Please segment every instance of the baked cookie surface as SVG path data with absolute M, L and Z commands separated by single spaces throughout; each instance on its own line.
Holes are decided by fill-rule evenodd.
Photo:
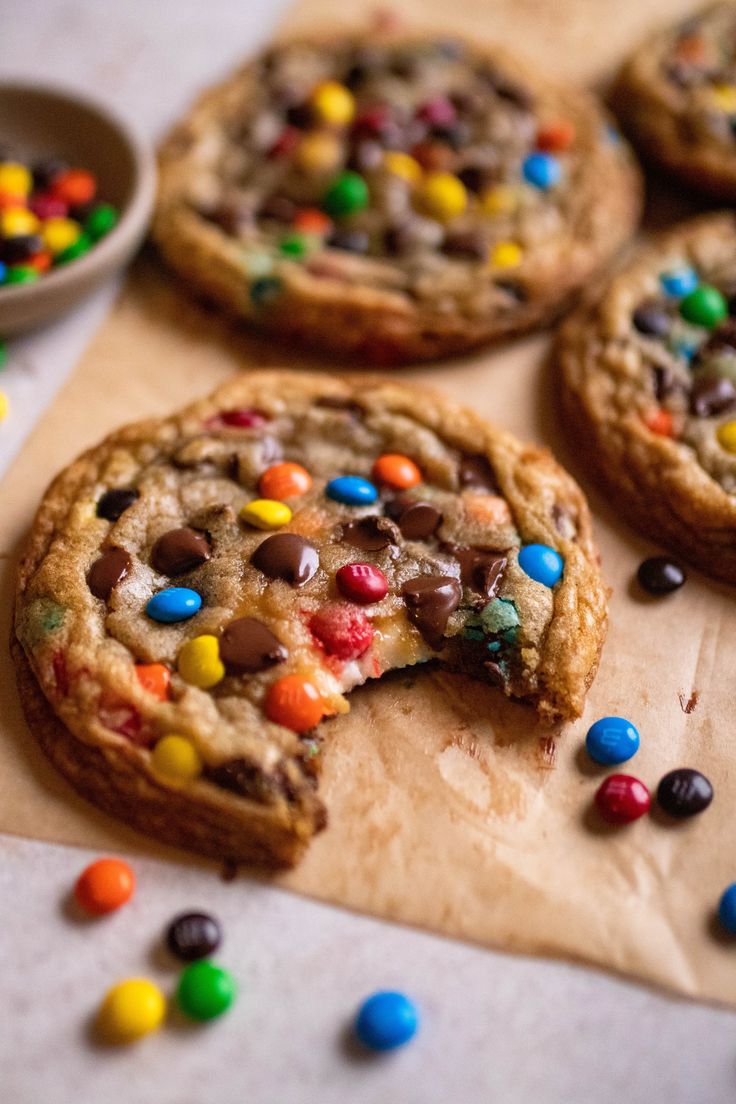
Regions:
M 569 431 L 625 515 L 655 540 L 671 547 L 709 574 L 736 583 L 736 218 L 730 213 L 696 218 L 657 238 L 614 278 L 595 304 L 587 306 L 563 325 L 557 345 Z
M 164 144 L 160 157 L 160 189 L 153 234 L 167 260 L 194 287 L 233 312 L 272 332 L 375 362 L 431 358 L 516 333 L 549 320 L 632 233 L 640 209 L 640 179 L 629 153 L 592 96 L 575 87 L 547 81 L 536 68 L 497 48 L 476 48 L 456 40 L 388 37 L 279 44 L 203 96 Z
M 624 128 L 644 155 L 678 174 L 691 185 L 718 198 L 729 199 L 736 197 L 736 3 L 720 2 L 705 8 L 699 13 L 660 31 L 640 46 L 622 68 L 613 92 L 613 100 Z
M 326 817 L 316 789 L 324 719 L 348 710 L 350 689 L 385 672 L 434 659 L 503 687 L 550 723 L 577 716 L 597 666 L 606 627 L 606 604 L 585 501 L 576 485 L 546 452 L 524 445 L 432 392 L 368 378 L 359 382 L 272 371 L 247 375 L 177 415 L 124 428 L 81 457 L 54 480 L 41 505 L 19 573 L 15 650 L 23 703 L 31 725 L 52 761 L 85 796 L 151 835 L 210 855 L 275 864 L 293 863 Z

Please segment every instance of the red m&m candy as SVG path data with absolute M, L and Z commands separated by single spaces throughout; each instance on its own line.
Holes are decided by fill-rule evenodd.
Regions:
M 646 786 L 635 777 L 623 774 L 614 774 L 605 779 L 595 795 L 595 805 L 601 817 L 609 824 L 620 825 L 630 823 L 647 813 L 650 807 L 650 795 Z
M 364 563 L 353 563 L 341 567 L 336 574 L 336 583 L 342 594 L 351 601 L 361 604 L 369 604 L 381 601 L 386 595 L 388 591 L 388 582 L 383 572 L 372 564 Z
M 310 623 L 310 631 L 320 642 L 328 655 L 333 655 L 342 660 L 354 659 L 364 654 L 370 645 L 373 637 L 373 628 L 363 611 L 347 604 L 337 603 L 329 603 L 312 616 Z

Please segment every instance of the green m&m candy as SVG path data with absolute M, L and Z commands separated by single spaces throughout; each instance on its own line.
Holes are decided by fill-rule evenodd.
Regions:
M 233 977 L 228 971 L 208 960 L 202 959 L 193 963 L 182 972 L 177 991 L 177 1001 L 183 1013 L 190 1018 L 197 1021 L 208 1021 L 220 1016 L 231 1006 L 236 996 L 237 988 Z
M 335 178 L 325 194 L 323 201 L 323 208 L 331 216 L 335 218 L 360 212 L 368 206 L 369 200 L 369 194 L 368 187 L 363 177 L 357 173 L 346 170 Z
M 55 261 L 56 265 L 65 264 L 77 259 L 87 253 L 93 244 L 87 232 L 83 232 L 75 241 L 56 256 Z
M 288 235 L 281 239 L 279 246 L 281 253 L 293 259 L 300 259 L 304 257 L 308 250 L 308 242 L 302 234 L 296 233 Z
M 680 313 L 683 318 L 690 323 L 708 328 L 714 328 L 728 316 L 728 305 L 726 299 L 718 289 L 706 284 L 701 284 L 683 298 L 680 304 Z
M 33 283 L 39 279 L 39 272 L 32 266 L 19 265 L 9 266 L 5 279 L 5 285 L 16 285 Z
M 91 240 L 95 242 L 109 233 L 116 226 L 118 219 L 118 213 L 116 208 L 107 202 L 96 205 L 90 212 L 84 222 L 84 229 Z

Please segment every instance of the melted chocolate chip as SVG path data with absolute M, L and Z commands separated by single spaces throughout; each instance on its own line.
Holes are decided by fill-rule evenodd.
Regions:
M 706 375 L 699 378 L 693 383 L 690 398 L 690 408 L 692 413 L 699 417 L 708 417 L 722 413 L 736 407 L 736 386 L 730 378 Z
M 283 580 L 296 587 L 303 585 L 313 577 L 319 566 L 319 555 L 316 547 L 310 542 L 295 533 L 279 533 L 266 538 L 256 549 L 251 558 L 252 564 L 270 578 Z
M 164 534 L 154 543 L 151 553 L 151 564 L 157 572 L 171 577 L 190 571 L 207 561 L 210 557 L 210 547 L 206 536 L 188 527 L 182 527 L 171 530 Z
M 632 321 L 635 328 L 641 333 L 648 336 L 664 336 L 668 334 L 672 326 L 672 318 L 664 305 L 660 301 L 654 300 L 642 304 L 633 312 Z
M 457 175 L 468 191 L 472 192 L 476 194 L 484 190 L 490 181 L 490 174 L 484 169 L 477 166 L 469 165 L 462 169 Z
M 139 491 L 132 489 L 118 489 L 108 491 L 101 497 L 97 504 L 97 516 L 110 521 L 117 521 L 122 514 L 139 498 Z
M 714 330 L 704 345 L 700 347 L 698 354 L 701 361 L 713 355 L 726 351 L 736 351 L 736 319 L 729 319 Z
M 429 646 L 434 650 L 439 650 L 445 645 L 444 634 L 450 614 L 459 606 L 462 595 L 461 586 L 457 579 L 451 576 L 417 576 L 403 585 L 402 593 L 408 609 L 409 618 L 420 632 Z
M 262 769 L 244 758 L 234 758 L 216 767 L 205 768 L 205 776 L 215 784 L 227 790 L 260 802 L 272 803 L 285 793 L 276 778 L 264 775 Z
M 484 600 L 489 600 L 497 593 L 507 562 L 507 557 L 497 552 L 450 544 L 445 544 L 442 549 L 457 559 L 460 565 L 462 584 L 484 596 Z
M 655 397 L 660 401 L 665 399 L 682 388 L 673 370 L 670 366 L 664 365 L 658 365 L 653 367 L 652 372 L 652 380 Z
M 515 303 L 520 304 L 525 303 L 528 298 L 528 293 L 526 288 L 518 282 L 507 280 L 495 280 L 495 287 L 502 292 Z
M 91 565 L 87 575 L 87 583 L 92 595 L 106 602 L 114 588 L 129 572 L 131 565 L 131 557 L 127 551 L 119 547 L 112 547 L 105 550 L 99 558 Z
M 443 251 L 450 256 L 467 259 L 478 260 L 484 260 L 487 255 L 487 247 L 482 235 L 473 231 L 466 231 L 448 235 L 443 246 Z
M 219 648 L 220 656 L 229 673 L 238 675 L 258 672 L 285 661 L 289 652 L 268 627 L 256 618 L 245 617 L 234 620 L 226 626 L 220 638 Z
M 458 475 L 461 487 L 470 487 L 496 494 L 498 493 L 498 487 L 493 469 L 485 456 L 479 455 L 465 455 L 461 458 Z
M 279 222 L 288 223 L 292 222 L 296 213 L 296 204 L 290 199 L 283 196 L 274 195 L 266 199 L 263 203 L 261 207 L 260 213 L 262 217 L 272 219 Z
M 336 396 L 322 396 L 315 401 L 315 405 L 321 408 L 345 412 L 357 418 L 363 416 L 364 410 L 358 403 L 353 400 Z
M 439 509 L 430 503 L 422 501 L 403 503 L 399 500 L 387 507 L 391 515 L 397 521 L 400 531 L 406 540 L 425 540 L 433 536 L 442 522 L 443 516 Z
M 286 120 L 289 125 L 301 129 L 305 129 L 309 127 L 312 121 L 312 113 L 308 103 L 299 103 L 289 107 L 286 112 Z
M 331 248 L 358 254 L 367 253 L 370 242 L 369 235 L 365 231 L 358 229 L 336 229 L 329 237 L 326 244 Z
M 395 525 L 387 518 L 376 515 L 372 515 L 350 521 L 342 526 L 340 540 L 364 551 L 378 551 L 388 546 L 397 544 L 399 536 Z

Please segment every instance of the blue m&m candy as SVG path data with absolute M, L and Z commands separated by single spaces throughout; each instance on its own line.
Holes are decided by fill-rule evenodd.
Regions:
M 559 183 L 561 176 L 561 168 L 558 159 L 549 153 L 541 152 L 534 152 L 525 158 L 522 165 L 522 174 L 526 182 L 539 189 L 546 190 Z
M 329 481 L 324 491 L 328 497 L 338 502 L 348 505 L 369 505 L 376 502 L 378 495 L 377 488 L 370 481 L 358 476 L 341 476 Z
M 736 882 L 730 885 L 724 892 L 721 897 L 718 907 L 718 918 L 722 926 L 731 933 L 736 934 Z
M 198 612 L 202 604 L 202 598 L 197 592 L 191 589 L 182 587 L 175 587 L 162 590 L 153 596 L 146 605 L 146 612 L 153 620 L 164 623 L 175 623 L 189 619 Z
M 564 561 L 557 551 L 548 546 L 540 544 L 530 544 L 521 548 L 518 555 L 518 562 L 525 573 L 535 581 L 550 588 L 554 586 L 562 576 L 564 565 Z
M 591 758 L 596 762 L 603 765 L 617 765 L 625 762 L 635 755 L 639 748 L 640 738 L 638 731 L 634 725 L 623 717 L 609 716 L 598 720 L 590 727 L 586 736 L 586 749 Z
M 396 991 L 378 991 L 364 1001 L 359 1010 L 355 1023 L 355 1033 L 362 1044 L 369 1049 L 377 1051 L 386 1051 L 394 1049 L 408 1042 L 415 1034 L 418 1028 L 419 1019 L 416 1007 L 406 995 Z
M 660 283 L 666 294 L 675 297 L 682 297 L 688 295 L 698 286 L 699 280 L 696 272 L 691 266 L 683 265 L 660 274 Z

